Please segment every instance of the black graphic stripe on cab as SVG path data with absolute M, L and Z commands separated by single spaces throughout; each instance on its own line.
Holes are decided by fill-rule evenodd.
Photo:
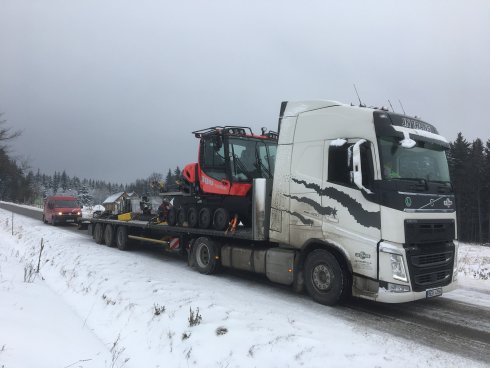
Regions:
M 329 207 L 323 207 L 323 206 L 312 199 L 307 197 L 300 197 L 292 195 L 288 195 L 284 194 L 284 196 L 295 200 L 299 202 L 308 204 L 309 205 L 315 209 L 318 214 L 323 215 L 336 217 L 337 211 L 335 208 Z
M 297 212 L 285 211 L 287 213 L 293 216 L 298 218 L 303 224 L 312 226 L 314 223 L 314 221 L 310 219 L 308 219 L 302 215 Z
M 326 196 L 337 201 L 343 205 L 359 224 L 366 227 L 373 227 L 379 229 L 381 226 L 380 211 L 372 212 L 366 211 L 361 204 L 347 194 L 332 187 L 321 188 L 319 185 L 312 183 L 307 183 L 306 181 L 293 178 L 292 179 L 295 183 L 302 184 L 307 188 L 312 189 L 321 196 Z

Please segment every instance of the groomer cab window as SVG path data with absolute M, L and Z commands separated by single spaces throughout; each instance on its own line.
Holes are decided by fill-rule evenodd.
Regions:
M 328 181 L 337 184 L 355 188 L 357 187 L 354 180 L 357 171 L 362 175 L 362 187 L 372 190 L 374 178 L 374 169 L 371 145 L 369 141 L 357 139 L 344 139 L 341 138 L 330 141 L 328 155 Z M 358 155 L 360 160 L 355 160 Z
M 201 139 L 201 151 L 200 153 L 201 157 L 200 162 L 201 168 L 205 174 L 215 179 L 220 180 L 226 179 L 226 173 L 225 154 L 223 142 L 219 136 L 210 136 Z

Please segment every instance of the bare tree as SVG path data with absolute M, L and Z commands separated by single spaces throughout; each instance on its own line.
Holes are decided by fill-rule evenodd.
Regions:
M 4 125 L 7 121 L 4 119 L 2 119 L 3 113 L 0 113 L 0 148 L 5 149 L 5 145 L 3 142 L 11 140 L 21 135 L 22 132 L 20 130 L 16 131 L 12 131 L 10 127 L 4 127 Z

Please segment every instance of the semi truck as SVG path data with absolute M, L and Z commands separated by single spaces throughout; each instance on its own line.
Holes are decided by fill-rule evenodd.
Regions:
M 418 118 L 378 108 L 349 105 L 326 100 L 281 103 L 277 133 L 265 131 L 256 135 L 247 128 L 233 126 L 215 127 L 193 133 L 199 139 L 198 162 L 185 167 L 179 193 L 171 193 L 173 206 L 164 220 L 161 215 L 144 222 L 126 214 L 91 219 L 89 230 L 96 242 L 128 250 L 131 242 L 150 242 L 160 244 L 167 250 L 185 255 L 189 265 L 202 274 L 211 274 L 229 268 L 262 274 L 271 281 L 290 286 L 297 292 L 306 291 L 316 302 L 332 306 L 352 296 L 381 302 L 398 303 L 439 296 L 454 289 L 457 282 L 457 243 L 455 199 L 450 181 L 446 153 L 449 144 L 433 125 Z

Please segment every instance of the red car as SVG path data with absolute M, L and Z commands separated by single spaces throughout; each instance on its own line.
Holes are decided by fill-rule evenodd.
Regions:
M 51 196 L 46 199 L 44 203 L 43 218 L 43 223 L 50 223 L 54 225 L 61 223 L 76 223 L 81 214 L 81 207 L 78 201 L 75 197 L 69 196 Z

